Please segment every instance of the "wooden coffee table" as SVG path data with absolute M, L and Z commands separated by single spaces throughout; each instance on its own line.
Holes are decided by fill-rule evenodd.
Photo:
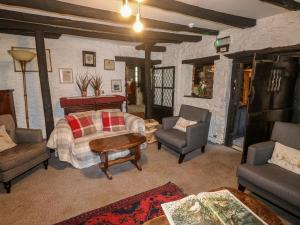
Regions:
M 112 179 L 112 174 L 108 171 L 108 167 L 113 165 L 122 163 L 130 161 L 137 167 L 137 169 L 141 171 L 142 169 L 139 163 L 140 157 L 140 145 L 146 141 L 146 137 L 140 134 L 136 133 L 131 133 L 129 134 L 121 135 L 105 138 L 97 139 L 90 142 L 89 144 L 92 151 L 99 154 L 101 159 L 100 168 L 105 174 L 109 178 L 107 179 Z M 126 156 L 113 160 L 108 160 L 108 156 L 109 152 L 123 151 L 125 149 L 129 149 L 130 153 Z
M 282 221 L 270 210 L 262 203 L 253 197 L 248 194 L 242 192 L 232 188 L 218 188 L 220 189 L 210 190 L 213 191 L 217 191 L 225 189 L 229 190 L 235 196 L 248 207 L 257 215 L 269 225 L 283 225 Z M 169 225 L 167 218 L 163 215 L 148 221 L 143 224 L 145 225 Z

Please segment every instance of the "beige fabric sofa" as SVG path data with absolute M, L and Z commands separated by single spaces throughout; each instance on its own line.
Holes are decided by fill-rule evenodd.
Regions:
M 68 162 L 76 168 L 86 168 L 97 164 L 101 162 L 99 155 L 92 152 L 89 146 L 89 142 L 95 139 L 109 137 L 135 132 L 140 133 L 144 135 L 145 131 L 145 127 L 144 120 L 136 116 L 126 113 L 124 113 L 125 120 L 127 129 L 123 131 L 113 132 L 104 132 L 102 124 L 101 111 L 121 111 L 117 109 L 111 109 L 109 110 L 104 110 L 92 111 L 84 112 L 91 116 L 97 131 L 97 133 L 88 135 L 80 138 L 74 139 L 71 128 L 66 120 L 64 119 L 59 120 L 48 141 L 47 146 L 50 148 L 55 150 L 57 155 L 61 161 Z M 124 151 L 112 153 L 108 156 L 110 160 L 125 156 L 130 152 L 124 148 Z M 145 143 L 141 148 L 145 148 Z

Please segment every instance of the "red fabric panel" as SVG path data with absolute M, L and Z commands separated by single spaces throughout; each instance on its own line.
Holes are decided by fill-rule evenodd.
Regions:
M 107 103 L 122 102 L 126 100 L 127 99 L 123 96 L 117 95 L 113 96 L 105 97 L 87 97 L 65 98 L 67 97 L 60 98 L 60 104 L 62 108 L 68 107 L 69 106 L 88 105 L 100 104 Z

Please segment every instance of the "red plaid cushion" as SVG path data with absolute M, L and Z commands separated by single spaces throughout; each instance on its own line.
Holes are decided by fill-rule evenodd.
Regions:
M 65 118 L 71 127 L 74 138 L 78 138 L 86 135 L 91 134 L 96 132 L 96 129 L 90 116 L 88 116 L 84 114 L 81 114 L 77 115 L 71 115 L 65 116 Z
M 102 119 L 103 127 L 103 131 L 119 131 L 126 130 L 124 115 L 122 112 L 102 112 Z

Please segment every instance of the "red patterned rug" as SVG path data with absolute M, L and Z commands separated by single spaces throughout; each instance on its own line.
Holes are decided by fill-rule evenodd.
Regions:
M 174 184 L 169 182 L 169 183 L 151 190 L 138 194 L 103 207 L 90 211 L 56 224 L 57 225 L 139 225 L 149 220 L 159 216 L 163 214 L 160 204 L 180 199 L 186 195 L 183 192 L 179 187 Z

